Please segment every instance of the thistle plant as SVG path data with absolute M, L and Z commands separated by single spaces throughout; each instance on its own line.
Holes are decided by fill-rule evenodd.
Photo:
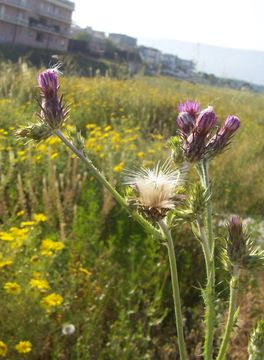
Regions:
M 211 106 L 201 111 L 200 104 L 195 101 L 187 101 L 179 105 L 179 114 L 177 118 L 178 131 L 177 136 L 171 138 L 169 144 L 172 151 L 170 158 L 163 163 L 159 163 L 152 169 L 143 167 L 132 170 L 125 170 L 123 178 L 123 182 L 126 187 L 125 197 L 121 195 L 110 183 L 100 170 L 94 165 L 85 149 L 84 141 L 80 133 L 75 131 L 65 136 L 62 129 L 70 114 L 70 108 L 65 106 L 63 96 L 59 96 L 59 71 L 56 67 L 42 72 L 38 77 L 38 83 L 41 99 L 38 103 L 39 107 L 38 120 L 24 128 L 17 130 L 17 136 L 26 140 L 38 142 L 55 135 L 85 164 L 88 170 L 101 185 L 106 188 L 119 205 L 150 234 L 164 243 L 168 250 L 179 352 L 181 360 L 186 360 L 188 356 L 185 343 L 182 311 L 176 259 L 173 239 L 171 230 L 175 224 L 174 219 L 178 217 L 184 217 L 191 225 L 195 235 L 201 245 L 204 256 L 206 272 L 206 281 L 203 293 L 205 308 L 205 338 L 203 351 L 205 360 L 212 360 L 217 353 L 217 349 L 214 349 L 214 335 L 216 328 L 216 320 L 215 305 L 217 297 L 215 286 L 216 281 L 215 254 L 215 239 L 213 230 L 212 189 L 209 173 L 209 163 L 218 155 L 227 149 L 233 136 L 240 126 L 239 118 L 230 114 L 222 126 L 218 125 L 216 114 Z M 230 336 L 238 314 L 238 302 L 239 282 L 241 269 L 249 269 L 262 266 L 264 259 L 264 253 L 253 244 L 243 227 L 240 217 L 233 216 L 228 224 L 228 232 L 222 252 L 222 257 L 224 264 L 230 275 L 230 293 L 228 317 L 223 333 L 221 345 L 217 356 L 218 360 L 225 359 L 228 347 Z M 192 165 L 196 168 L 200 181 L 187 196 L 182 194 L 182 189 L 188 170 Z M 179 161 L 183 163 L 182 167 L 177 166 Z
M 253 330 L 251 334 L 248 347 L 249 359 L 250 360 L 262 360 L 264 357 L 264 321 L 260 320 L 257 324 L 255 328 Z

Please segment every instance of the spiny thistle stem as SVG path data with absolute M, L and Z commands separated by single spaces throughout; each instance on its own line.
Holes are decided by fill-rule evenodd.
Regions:
M 187 355 L 183 331 L 183 325 L 181 307 L 180 293 L 178 279 L 177 266 L 174 247 L 173 241 L 171 233 L 166 224 L 163 220 L 159 220 L 159 224 L 162 231 L 164 235 L 167 240 L 167 245 L 170 265 L 171 277 L 173 292 L 174 305 L 176 321 L 176 326 L 177 332 L 180 357 L 181 360 L 187 360 Z
M 230 283 L 230 292 L 229 307 L 227 321 L 225 326 L 225 330 L 223 338 L 217 359 L 218 360 L 223 360 L 226 358 L 226 354 L 228 345 L 233 327 L 237 318 L 238 312 L 238 308 L 237 304 L 238 296 L 239 274 L 239 268 L 236 266 L 234 266 L 232 277 Z
M 159 231 L 154 227 L 146 220 L 136 211 L 130 211 L 129 205 L 126 201 L 115 189 L 100 172 L 93 164 L 91 160 L 85 156 L 85 154 L 77 149 L 72 142 L 69 141 L 62 133 L 59 129 L 53 129 L 53 133 L 58 136 L 63 143 L 76 155 L 84 162 L 93 176 L 107 189 L 119 204 L 122 207 L 129 212 L 132 217 L 145 228 L 146 231 L 156 237 L 160 237 L 161 235 Z
M 207 241 L 207 239 L 204 227 L 201 225 L 201 221 L 198 220 L 197 223 L 197 228 L 198 228 L 201 240 L 202 249 L 203 249 L 204 256 L 206 268 L 206 273 L 208 274 L 210 270 L 210 250 Z
M 207 282 L 205 292 L 204 294 L 205 298 L 205 332 L 204 355 L 204 360 L 211 360 L 213 357 L 213 342 L 214 334 L 215 312 L 215 306 L 214 302 L 215 298 L 215 273 L 214 254 L 214 250 L 215 246 L 214 241 L 212 223 L 212 214 L 211 191 L 211 187 L 209 179 L 208 160 L 203 159 L 198 165 L 197 168 L 200 178 L 201 183 L 203 187 L 208 193 L 208 197 L 206 203 L 204 218 L 204 222 L 206 226 L 206 232 L 202 235 L 207 237 L 203 239 L 204 246 L 210 251 L 204 251 L 207 275 Z

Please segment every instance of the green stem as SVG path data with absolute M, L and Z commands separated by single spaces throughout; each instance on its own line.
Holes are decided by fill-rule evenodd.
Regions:
M 204 354 L 204 360 L 212 360 L 213 356 L 214 322 L 215 324 L 215 306 L 214 302 L 215 298 L 215 269 L 214 256 L 215 248 L 213 232 L 212 221 L 212 212 L 211 191 L 211 187 L 209 177 L 208 160 L 202 160 L 198 167 L 198 171 L 203 188 L 208 192 L 208 198 L 206 204 L 204 217 L 204 221 L 206 228 L 206 232 L 200 233 L 202 238 L 203 247 L 205 259 L 207 276 L 207 282 L 205 292 L 205 331 Z M 203 230 L 203 227 L 199 228 Z
M 187 360 L 187 355 L 184 338 L 183 329 L 183 325 L 181 307 L 180 293 L 178 279 L 177 266 L 174 247 L 173 241 L 171 233 L 166 224 L 163 220 L 160 220 L 159 223 L 161 229 L 164 235 L 167 240 L 167 244 L 169 259 L 171 275 L 172 286 L 173 292 L 174 306 L 176 321 L 176 326 L 177 332 L 180 357 L 181 360 Z
M 93 164 L 91 160 L 85 156 L 85 154 L 77 149 L 62 133 L 59 129 L 52 130 L 67 147 L 85 163 L 89 170 L 92 175 L 106 188 L 120 205 L 139 223 L 144 227 L 146 231 L 150 233 L 156 237 L 160 237 L 160 232 L 146 220 L 136 211 L 130 209 L 129 205 L 126 201 L 116 190 L 107 180 Z
M 233 327 L 238 314 L 238 309 L 237 304 L 238 296 L 239 274 L 239 270 L 236 266 L 233 271 L 233 274 L 230 283 L 230 292 L 229 307 L 227 321 L 223 338 L 217 359 L 218 360 L 224 360 L 226 357 L 227 348 L 230 338 Z

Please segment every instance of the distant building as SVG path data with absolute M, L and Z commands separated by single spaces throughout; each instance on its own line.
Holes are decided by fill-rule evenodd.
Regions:
M 182 59 L 176 56 L 176 63 L 177 69 L 181 70 L 182 71 L 187 73 L 192 72 L 195 70 L 195 63 L 193 61 L 189 60 Z
M 150 66 L 157 66 L 161 64 L 162 54 L 158 49 L 142 46 L 140 46 L 139 49 L 139 54 L 141 58 L 141 60 Z
M 175 70 L 176 64 L 176 62 L 177 56 L 170 54 L 162 54 L 162 67 L 165 68 L 172 70 Z
M 93 30 L 89 33 L 94 37 L 94 38 L 99 39 L 105 40 L 106 38 L 105 32 Z
M 68 47 L 69 32 L 71 24 L 71 19 L 74 8 L 74 3 L 67 0 L 0 0 L 0 42 L 5 43 L 20 44 L 34 47 L 54 49 L 55 50 L 66 51 Z
M 109 39 L 119 47 L 120 49 L 125 50 L 132 50 L 136 48 L 137 44 L 137 39 L 123 34 L 111 33 L 109 35 Z

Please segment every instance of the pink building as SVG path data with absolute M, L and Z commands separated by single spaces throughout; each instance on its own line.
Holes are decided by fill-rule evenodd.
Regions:
M 20 44 L 35 47 L 53 49 L 63 51 L 67 50 L 68 44 L 69 32 L 71 24 L 71 18 L 74 7 L 74 3 L 66 0 L 0 0 L 0 43 L 5 43 Z

